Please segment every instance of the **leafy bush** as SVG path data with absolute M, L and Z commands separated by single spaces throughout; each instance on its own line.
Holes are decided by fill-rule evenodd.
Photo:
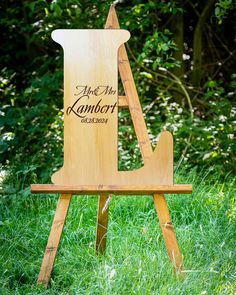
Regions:
M 235 111 L 234 100 L 236 85 L 233 68 L 226 68 L 232 63 L 231 58 L 225 58 L 225 44 L 215 49 L 220 60 L 202 71 L 202 85 L 195 89 L 191 83 L 191 44 L 193 36 L 190 30 L 186 32 L 184 47 L 185 60 L 178 60 L 176 53 L 182 50 L 172 34 L 174 19 L 180 14 L 188 15 L 192 23 L 197 23 L 194 9 L 203 9 L 205 4 L 193 7 L 187 3 L 184 8 L 180 1 L 158 2 L 149 1 L 142 3 L 137 0 L 119 5 L 117 11 L 122 27 L 130 30 L 132 35 L 128 45 L 128 51 L 138 92 L 142 103 L 146 122 L 153 145 L 155 146 L 158 133 L 165 129 L 170 130 L 175 136 L 175 164 L 177 169 L 183 162 L 189 166 L 210 167 L 223 173 L 235 171 L 235 146 L 234 137 Z M 0 74 L 0 82 L 2 101 L 0 126 L 1 130 L 0 145 L 1 162 L 4 170 L 14 171 L 13 174 L 23 170 L 28 171 L 30 166 L 34 174 L 39 176 L 37 181 L 47 182 L 53 170 L 62 165 L 63 158 L 63 113 L 62 109 L 63 99 L 63 61 L 61 48 L 50 39 L 50 32 L 57 28 L 103 28 L 110 3 L 105 1 L 53 1 L 42 1 L 26 1 L 16 6 L 5 1 L 1 3 L 0 21 L 3 44 L 0 60 L 3 67 Z M 120 126 L 119 156 L 121 170 L 140 166 L 141 159 L 129 112 L 122 110 L 119 116 Z M 224 17 L 220 27 L 212 20 L 220 39 L 225 26 L 234 21 L 229 18 Z M 183 68 L 183 76 L 176 76 L 175 71 Z M 230 40 L 226 40 L 227 45 L 231 51 Z M 233 12 L 227 7 L 227 15 Z M 205 57 L 210 52 L 205 49 Z

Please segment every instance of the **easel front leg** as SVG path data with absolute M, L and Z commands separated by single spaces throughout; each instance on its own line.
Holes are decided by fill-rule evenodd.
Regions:
M 99 254 L 103 254 L 105 252 L 106 246 L 107 233 L 108 223 L 109 202 L 109 196 L 108 194 L 104 194 L 99 196 L 98 207 L 97 225 L 96 232 L 96 250 Z
M 70 194 L 61 194 L 58 203 L 53 222 L 50 234 L 48 240 L 42 263 L 41 268 L 38 279 L 38 284 L 42 284 L 47 288 L 50 278 L 54 263 L 59 244 L 61 236 L 64 226 L 67 214 L 71 199 L 72 195 Z
M 182 266 L 182 258 L 180 253 L 178 244 L 174 230 L 169 212 L 167 203 L 164 194 L 155 194 L 153 197 L 155 206 L 159 219 L 160 224 L 164 239 L 168 254 L 170 258 L 174 265 L 174 270 L 176 271 L 180 271 Z

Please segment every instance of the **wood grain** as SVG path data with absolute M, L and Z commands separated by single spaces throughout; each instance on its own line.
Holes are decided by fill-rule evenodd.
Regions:
M 173 139 L 171 134 L 165 131 L 160 134 L 157 146 L 153 153 L 147 131 L 126 51 L 123 43 L 129 39 L 129 32 L 125 30 L 115 29 L 107 30 L 55 30 L 52 34 L 53 39 L 63 46 L 64 52 L 64 166 L 52 176 L 52 183 L 59 185 L 77 185 L 81 184 L 102 185 L 140 184 L 147 185 L 173 185 Z M 144 161 L 144 167 L 133 171 L 118 171 L 118 127 L 117 112 L 118 94 L 117 57 L 119 45 L 119 69 L 127 100 Z
M 149 195 L 155 193 L 186 194 L 192 193 L 192 185 L 185 184 L 165 185 L 87 185 L 67 186 L 48 184 L 31 184 L 31 193 L 67 193 L 81 195 L 95 195 L 101 193 L 108 193 L 118 195 L 122 194 L 135 195 L 143 194 L 144 195 Z
M 128 103 L 133 123 L 136 134 L 138 141 L 144 164 L 148 163 L 153 154 L 153 152 L 150 140 L 148 134 L 145 121 L 143 117 L 143 113 L 136 88 L 135 83 L 129 61 L 125 46 L 126 45 L 122 44 L 119 49 L 118 59 L 119 65 L 119 72 L 125 93 Z M 113 4 L 110 8 L 105 28 L 115 29 L 121 28 L 120 27 L 118 19 L 115 9 L 115 6 Z
M 118 84 L 118 71 L 117 56 L 119 46 L 129 39 L 130 35 L 128 31 L 124 30 L 96 30 L 60 29 L 52 32 L 52 38 L 63 47 L 64 55 L 64 164 L 62 168 L 52 175 L 52 182 L 56 184 L 72 185 L 75 184 L 101 184 L 109 183 L 117 170 L 117 134 L 118 124 L 117 120 Z
M 159 219 L 160 225 L 163 235 L 168 254 L 172 262 L 173 262 L 175 271 L 180 271 L 182 266 L 182 258 L 179 249 L 177 240 L 174 232 L 174 228 L 171 219 L 166 201 L 165 196 L 162 194 L 155 194 L 154 197 L 154 202 L 155 206 Z
M 118 96 L 118 106 L 122 108 L 128 108 L 129 107 L 128 102 L 126 96 Z
M 105 251 L 106 247 L 107 233 L 108 222 L 109 202 L 111 197 L 110 195 L 110 198 L 108 194 L 103 194 L 99 196 L 98 207 L 97 223 L 96 234 L 96 250 L 99 254 L 103 254 Z
M 54 263 L 60 240 L 61 236 L 64 226 L 71 199 L 71 194 L 62 194 L 59 198 L 58 205 L 55 214 L 50 234 L 48 240 L 42 263 L 40 272 L 38 278 L 38 284 L 42 284 L 46 287 L 47 287 L 49 282 Z

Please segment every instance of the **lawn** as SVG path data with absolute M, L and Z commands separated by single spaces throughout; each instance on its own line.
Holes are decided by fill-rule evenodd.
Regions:
M 109 214 L 109 226 L 106 252 L 104 256 L 97 256 L 95 250 L 95 239 L 97 204 L 97 197 L 80 196 L 74 196 L 71 204 L 49 287 L 47 290 L 36 284 L 44 251 L 55 210 L 58 196 L 54 195 L 31 195 L 28 189 L 16 192 L 3 193 L 0 199 L 0 263 L 1 267 L 0 276 L 0 294 L 143 294 L 202 294 L 236 294 L 236 255 L 235 251 L 236 237 L 236 230 L 235 195 L 234 180 L 228 175 L 224 181 L 210 171 L 198 172 L 186 170 L 175 174 L 176 183 L 193 183 L 193 195 L 167 195 L 168 203 L 184 263 L 183 273 L 178 276 L 173 275 L 172 266 L 167 255 L 152 198 L 148 196 L 112 197 Z

